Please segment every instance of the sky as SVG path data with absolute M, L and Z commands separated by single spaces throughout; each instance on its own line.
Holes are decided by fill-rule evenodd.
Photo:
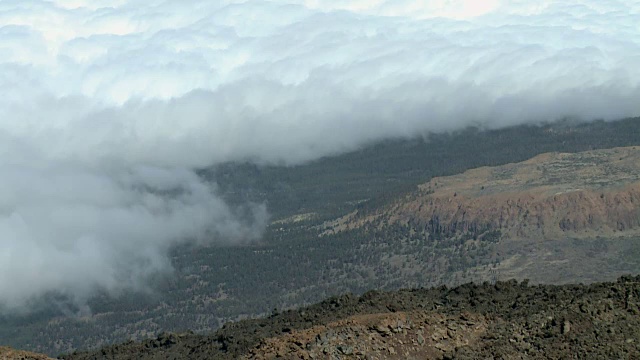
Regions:
M 570 118 L 615 120 L 640 114 L 640 1 L 592 0 L 525 1 L 521 0 L 280 0 L 266 1 L 54 0 L 1 0 L 0 5 L 0 295 L 0 309 L 13 311 L 51 291 L 82 302 L 99 290 L 118 291 L 143 288 L 148 275 L 172 270 L 167 255 L 172 246 L 190 242 L 231 244 L 257 240 L 268 221 L 268 209 L 262 204 L 248 204 L 251 216 L 222 202 L 214 186 L 197 177 L 193 170 L 229 160 L 292 165 L 351 150 L 380 139 L 410 137 L 429 132 L 451 131 L 470 125 L 492 128 Z

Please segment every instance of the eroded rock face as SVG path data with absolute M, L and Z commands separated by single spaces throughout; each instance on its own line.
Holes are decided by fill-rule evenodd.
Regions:
M 440 227 L 440 231 L 450 233 L 480 229 L 498 229 L 512 238 L 527 238 L 538 237 L 549 238 L 570 235 L 576 237 L 597 234 L 602 236 L 611 235 L 618 232 L 637 232 L 640 223 L 640 183 L 633 183 L 618 189 L 579 189 L 568 192 L 551 194 L 546 191 L 535 189 L 518 192 L 486 195 L 475 197 L 460 195 L 454 197 L 431 194 L 399 207 L 390 216 L 392 220 L 407 222 L 411 221 L 426 228 Z
M 491 168 L 487 167 L 471 170 L 459 175 L 436 178 L 420 186 L 417 191 L 382 209 L 346 219 L 339 225 L 346 229 L 371 224 L 377 225 L 393 223 L 409 224 L 418 229 L 450 235 L 461 232 L 474 232 L 481 233 L 489 229 L 499 230 L 510 238 L 543 238 L 607 236 L 629 233 L 640 234 L 640 146 L 569 154 L 561 153 L 544 154 L 523 162 Z

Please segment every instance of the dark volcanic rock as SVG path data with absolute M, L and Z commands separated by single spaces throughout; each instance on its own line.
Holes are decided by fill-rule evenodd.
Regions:
M 301 310 L 288 311 L 266 318 L 229 323 L 212 335 L 180 334 L 162 334 L 157 339 L 111 346 L 97 351 L 69 354 L 63 359 L 170 359 L 303 358 L 325 358 L 333 356 L 348 356 L 361 359 L 421 357 L 459 359 L 491 358 L 517 359 L 522 358 L 640 358 L 640 276 L 626 276 L 613 283 L 600 283 L 589 285 L 544 285 L 530 286 L 515 281 L 499 282 L 495 284 L 467 284 L 451 289 L 445 288 L 400 290 L 396 292 L 369 292 L 360 297 L 349 295 L 333 298 Z

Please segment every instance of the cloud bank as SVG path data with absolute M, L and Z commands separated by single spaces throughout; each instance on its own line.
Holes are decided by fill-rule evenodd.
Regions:
M 256 238 L 265 222 L 264 209 L 258 209 L 254 221 L 244 222 L 215 194 L 215 188 L 193 174 L 195 168 L 232 160 L 293 164 L 353 149 L 380 138 L 411 136 L 421 132 L 454 130 L 470 124 L 497 127 L 563 118 L 612 119 L 640 115 L 640 3 L 636 1 L 569 0 L 549 1 L 278 0 L 266 1 L 55 0 L 39 1 L 3 0 L 0 9 L 0 305 L 10 308 L 52 290 L 83 299 L 97 289 L 135 288 L 148 274 L 168 268 L 167 249 L 184 241 L 238 241 Z

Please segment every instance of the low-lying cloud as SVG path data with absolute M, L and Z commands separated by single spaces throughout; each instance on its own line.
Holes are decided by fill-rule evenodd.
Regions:
M 294 164 L 356 148 L 374 140 L 456 129 L 472 124 L 497 127 L 569 117 L 585 119 L 613 119 L 640 115 L 640 31 L 640 4 L 633 1 L 423 1 L 233 1 L 75 0 L 39 1 L 4 0 L 0 4 L 0 306 L 11 308 L 47 292 L 57 291 L 71 297 L 86 298 L 97 289 L 135 288 L 148 275 L 170 267 L 166 253 L 172 245 L 190 241 L 236 242 L 257 238 L 265 222 L 264 209 L 257 208 L 253 221 L 244 221 L 216 195 L 215 187 L 194 175 L 193 169 L 232 160 Z
M 40 168 L 8 165 L 0 167 L 3 176 L 0 180 L 0 199 L 1 203 L 0 232 L 4 238 L 0 260 L 0 280 L 4 305 L 10 308 L 20 308 L 26 300 L 46 292 L 64 295 L 78 302 L 86 300 L 93 290 L 102 289 L 113 291 L 143 287 L 143 281 L 155 272 L 170 269 L 166 255 L 170 246 L 178 241 L 207 241 L 207 237 L 223 241 L 251 240 L 259 236 L 264 218 L 264 209 L 255 207 L 255 223 L 243 223 L 237 219 L 233 211 L 214 195 L 210 185 L 204 183 L 190 171 L 139 166 L 126 169 L 89 169 L 58 163 Z

